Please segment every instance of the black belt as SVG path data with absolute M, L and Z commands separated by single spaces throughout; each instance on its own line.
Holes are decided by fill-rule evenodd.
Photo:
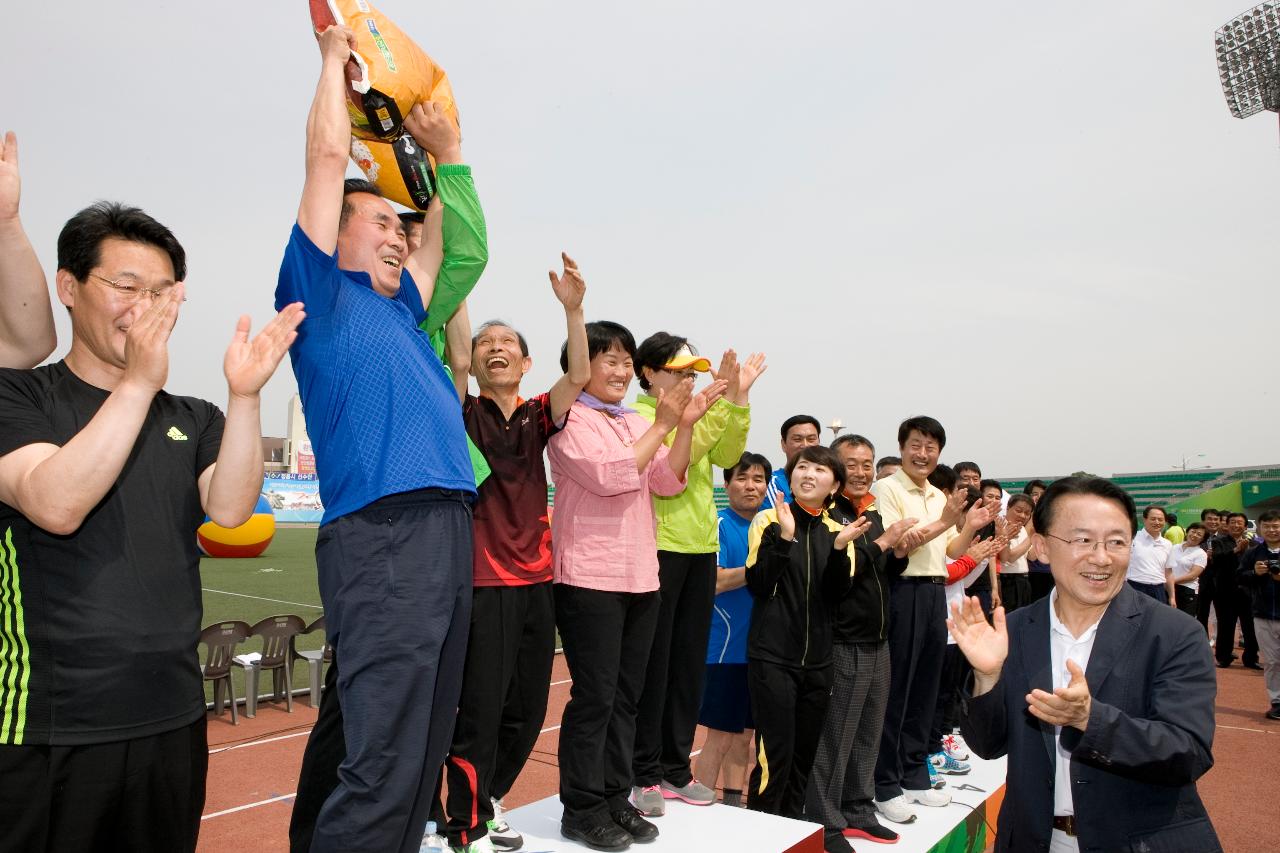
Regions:
M 1076 837 L 1077 833 L 1076 828 L 1076 821 L 1073 815 L 1067 816 L 1055 816 L 1053 819 L 1053 829 L 1061 831 L 1071 837 Z
M 946 585 L 946 578 L 942 576 L 928 575 L 930 576 L 900 576 L 898 580 L 902 582 L 919 583 L 925 583 L 941 585 Z

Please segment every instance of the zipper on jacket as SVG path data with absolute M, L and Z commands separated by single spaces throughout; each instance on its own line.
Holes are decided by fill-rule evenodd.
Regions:
M 811 568 L 811 527 L 806 533 L 806 541 L 805 545 L 806 555 L 806 564 L 805 609 L 805 630 L 804 647 L 801 662 L 801 667 L 806 664 L 809 645 L 810 617 L 810 590 Z
M 878 638 L 883 641 L 886 637 L 886 622 L 884 608 L 884 598 L 881 580 L 876 571 L 874 561 L 871 570 L 877 584 L 878 602 L 880 613 L 880 628 Z M 866 535 L 865 533 L 861 536 L 865 545 L 866 543 Z

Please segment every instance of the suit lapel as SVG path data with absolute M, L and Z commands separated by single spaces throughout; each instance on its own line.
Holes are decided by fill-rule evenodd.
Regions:
M 1091 696 L 1097 697 L 1104 683 L 1121 656 L 1132 650 L 1139 627 L 1141 610 L 1138 606 L 1138 593 L 1126 584 L 1110 605 L 1100 621 L 1086 672 L 1086 678 Z
M 1051 650 L 1051 631 L 1048 612 L 1050 597 L 1046 596 L 1028 608 L 1028 615 L 1021 651 L 1026 662 L 1026 670 L 1030 675 L 1028 691 L 1036 688 L 1052 693 L 1053 685 Z M 1051 762 L 1056 760 L 1054 727 L 1042 722 L 1023 709 L 1027 720 L 1038 727 Z

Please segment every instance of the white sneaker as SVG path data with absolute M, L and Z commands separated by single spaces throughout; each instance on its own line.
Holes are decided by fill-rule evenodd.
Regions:
M 487 837 L 495 849 L 507 851 L 518 850 L 523 844 L 523 836 L 511 828 L 505 819 L 505 810 L 501 801 L 490 797 L 494 815 L 487 823 Z
M 883 802 L 873 799 L 875 809 L 889 821 L 902 824 L 912 823 L 916 820 L 916 816 L 910 808 L 904 795 L 899 795 Z
M 951 795 L 941 791 L 930 789 L 919 790 L 903 789 L 903 796 L 907 802 L 929 807 L 947 807 L 951 802 Z

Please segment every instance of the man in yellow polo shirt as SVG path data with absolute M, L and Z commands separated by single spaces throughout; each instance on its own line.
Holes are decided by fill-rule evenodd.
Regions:
M 944 427 L 932 417 L 916 416 L 903 421 L 898 430 L 901 464 L 899 471 L 874 483 L 872 491 L 886 529 L 904 517 L 919 520 L 895 547 L 896 556 L 909 556 L 908 566 L 891 587 L 889 624 L 890 690 L 875 772 L 875 807 L 887 820 L 908 824 L 916 819 L 911 804 L 938 807 L 949 805 L 950 796 L 931 788 L 926 764 L 928 735 L 936 702 L 946 646 L 945 601 L 947 534 L 963 516 L 964 490 L 958 489 L 951 499 L 928 481 L 946 441 Z

